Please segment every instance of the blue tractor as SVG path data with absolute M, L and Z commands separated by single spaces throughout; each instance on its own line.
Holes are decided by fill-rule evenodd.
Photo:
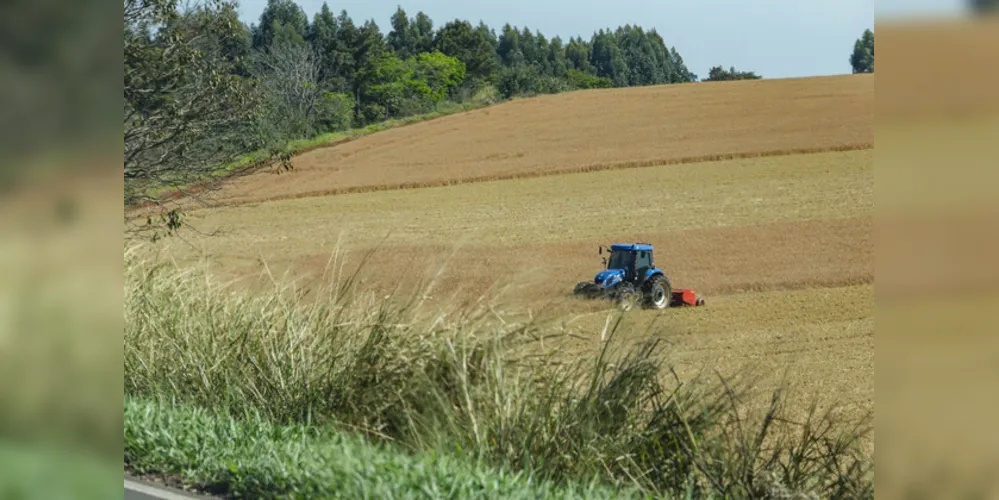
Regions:
M 574 289 L 574 295 L 590 298 L 605 298 L 615 300 L 620 307 L 627 310 L 636 304 L 653 309 L 663 309 L 673 305 L 703 305 L 703 299 L 699 299 L 691 290 L 673 290 L 669 279 L 662 270 L 655 266 L 653 258 L 653 248 L 651 244 L 636 243 L 632 244 L 614 244 L 609 247 L 609 258 L 605 258 L 606 269 L 597 273 L 592 282 L 579 282 Z M 604 247 L 599 247 L 600 254 L 604 254 Z

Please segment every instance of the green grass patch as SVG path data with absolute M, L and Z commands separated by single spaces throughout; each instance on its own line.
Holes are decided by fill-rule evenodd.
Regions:
M 247 498 L 295 497 L 306 498 L 631 498 L 635 493 L 604 487 L 593 481 L 586 485 L 557 485 L 552 482 L 533 479 L 526 473 L 511 473 L 441 454 L 412 455 L 388 445 L 378 444 L 325 427 L 305 425 L 276 425 L 260 417 L 237 420 L 227 415 L 147 400 L 128 398 L 124 407 L 124 461 L 131 471 L 141 474 L 163 474 L 179 477 L 185 485 L 215 494 Z

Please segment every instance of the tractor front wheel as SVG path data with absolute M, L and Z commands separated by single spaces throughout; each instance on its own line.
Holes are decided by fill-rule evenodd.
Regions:
M 644 292 L 645 303 L 646 307 L 654 309 L 665 309 L 670 303 L 672 293 L 670 281 L 663 275 L 657 275 L 647 280 Z
M 629 283 L 620 284 L 617 293 L 617 304 L 620 309 L 624 311 L 628 311 L 631 310 L 636 301 L 636 291 L 633 285 Z

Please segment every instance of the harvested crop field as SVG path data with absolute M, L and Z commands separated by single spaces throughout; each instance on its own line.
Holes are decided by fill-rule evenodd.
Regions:
M 566 355 L 583 355 L 598 347 L 607 304 L 579 301 L 567 296 L 577 281 L 590 279 L 600 265 L 597 246 L 615 241 L 649 241 L 657 246 L 656 260 L 677 287 L 692 287 L 708 299 L 706 308 L 630 313 L 628 335 L 637 338 L 645 333 L 647 321 L 658 321 L 681 375 L 708 368 L 731 373 L 751 365 L 773 383 L 784 374 L 801 393 L 847 403 L 856 412 L 874 408 L 873 216 L 874 212 L 873 149 L 627 169 L 430 188 L 291 199 L 192 212 L 190 221 L 207 235 L 186 235 L 188 243 L 171 243 L 170 255 L 186 263 L 205 256 L 220 276 L 250 284 L 289 273 L 306 285 L 323 274 L 336 247 L 349 253 L 345 272 L 351 272 L 365 250 L 377 247 L 362 273 L 365 285 L 387 292 L 398 286 L 408 289 L 446 264 L 429 299 L 433 302 L 475 301 L 484 296 L 498 299 L 509 311 L 544 311 L 568 318 L 590 336 L 567 347 Z
M 872 280 L 873 150 L 704 163 L 694 167 L 668 166 L 480 183 L 470 185 L 272 201 L 261 205 L 227 207 L 191 213 L 191 220 L 202 232 L 218 234 L 210 237 L 188 237 L 235 277 L 256 275 L 262 257 L 274 273 L 290 268 L 308 272 L 321 270 L 340 240 L 344 249 L 354 251 L 381 245 L 371 264 L 381 270 L 369 277 L 377 281 L 382 274 L 391 281 L 412 274 L 412 268 L 428 269 L 447 260 L 450 270 L 443 276 L 446 287 L 476 287 L 521 272 L 536 278 L 514 284 L 540 286 L 527 300 L 542 300 L 565 287 L 564 282 L 585 279 L 599 263 L 596 246 L 614 241 L 650 241 L 658 246 L 657 261 L 669 270 L 679 286 L 685 283 L 712 294 Z M 192 248 L 179 243 L 176 252 L 193 257 Z M 552 273 L 566 277 L 550 281 Z
M 493 298 L 507 311 L 560 317 L 583 335 L 566 340 L 565 356 L 588 355 L 598 348 L 609 304 L 572 299 L 569 295 L 576 282 L 591 279 L 600 266 L 598 244 L 643 241 L 656 245 L 656 263 L 668 273 L 675 288 L 693 288 L 707 299 L 707 307 L 628 313 L 625 332 L 632 340 L 647 335 L 649 322 L 656 322 L 681 375 L 704 369 L 730 374 L 747 367 L 765 378 L 764 391 L 784 375 L 801 394 L 847 404 L 855 413 L 874 409 L 874 240 L 873 76 L 840 77 L 704 84 L 582 92 L 524 100 L 382 132 L 297 157 L 294 170 L 278 175 L 262 170 L 231 180 L 214 199 L 218 204 L 187 214 L 196 231 L 158 245 L 165 255 L 187 265 L 205 259 L 218 276 L 252 287 L 274 278 L 295 277 L 307 288 L 327 272 L 333 252 L 346 252 L 345 272 L 350 273 L 367 250 L 376 249 L 360 274 L 364 285 L 380 293 L 410 289 L 430 278 L 436 284 L 426 299 L 441 306 Z
M 456 183 L 643 166 L 710 161 L 719 159 L 827 151 L 845 151 L 873 147 L 874 78 L 870 74 L 796 79 L 711 83 L 584 91 L 521 100 L 381 132 L 329 148 L 321 148 L 296 157 L 292 174 L 276 175 L 275 170 L 265 168 L 231 181 L 218 195 L 219 203 L 230 204 L 396 188 L 438 186 Z

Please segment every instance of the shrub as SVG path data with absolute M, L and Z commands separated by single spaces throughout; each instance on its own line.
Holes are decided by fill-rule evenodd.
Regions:
M 471 99 L 471 104 L 478 106 L 486 106 L 495 104 L 501 101 L 502 97 L 496 87 L 492 85 L 485 85 L 473 92 Z
M 614 85 L 612 80 L 608 78 L 591 75 L 578 70 L 569 70 L 567 73 L 567 77 L 571 85 L 578 89 L 612 88 Z
M 333 132 L 346 130 L 350 128 L 353 119 L 355 103 L 352 97 L 348 94 L 340 93 L 324 92 L 319 102 L 317 114 L 318 129 L 327 132 Z

